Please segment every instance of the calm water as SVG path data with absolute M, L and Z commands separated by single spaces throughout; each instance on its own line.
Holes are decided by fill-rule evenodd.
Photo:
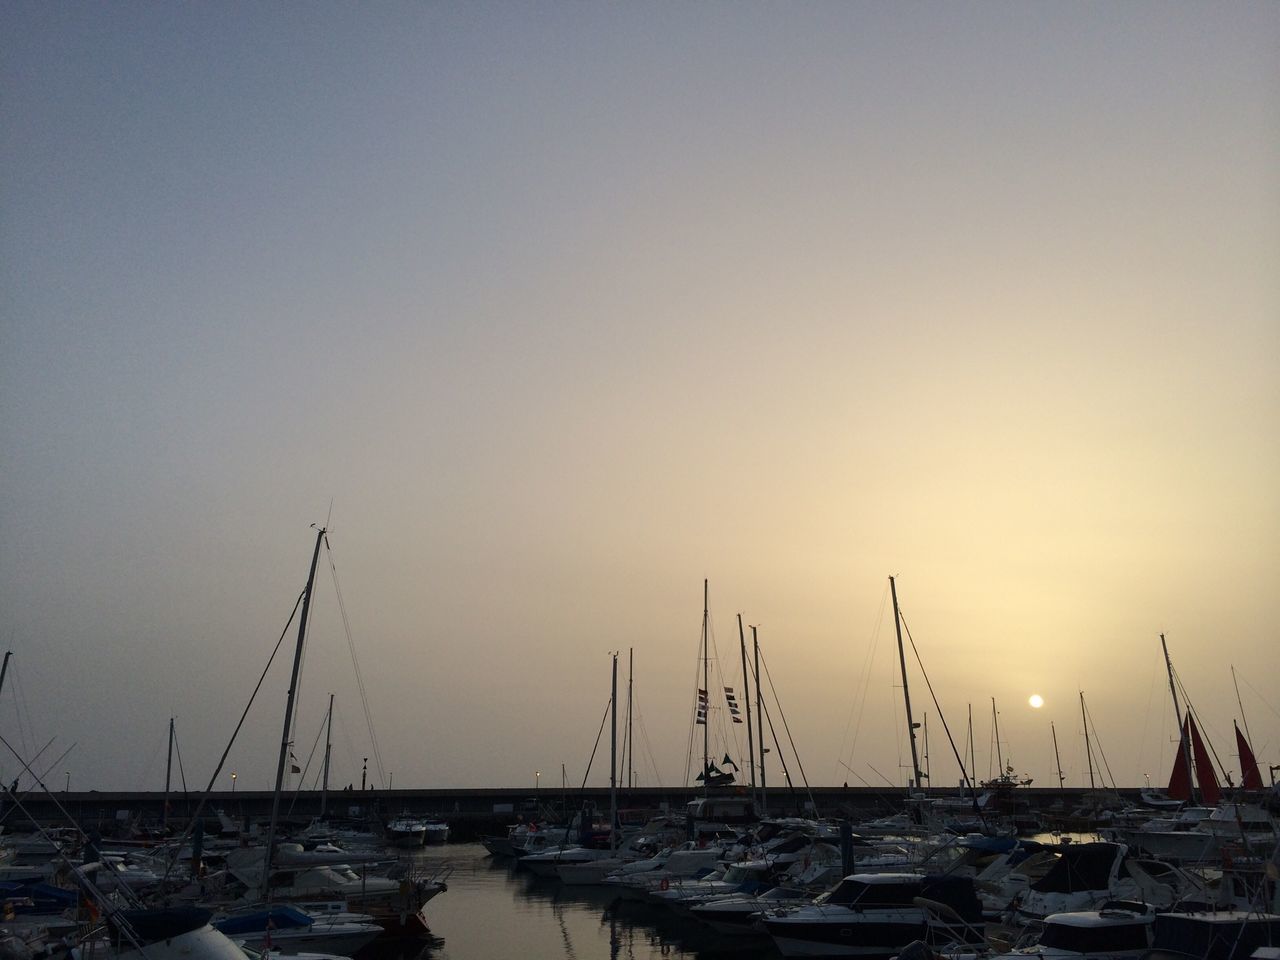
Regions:
M 428 870 L 443 862 L 454 866 L 448 891 L 434 898 L 425 909 L 434 938 L 428 945 L 398 956 L 426 960 L 496 960 L 500 958 L 529 958 L 533 960 L 646 960 L 665 957 L 716 958 L 743 956 L 756 960 L 774 960 L 779 954 L 766 942 L 753 951 L 736 942 L 727 943 L 705 928 L 644 904 L 616 900 L 610 892 L 589 887 L 570 887 L 515 871 L 509 860 L 493 860 L 479 843 L 428 848 L 419 856 Z

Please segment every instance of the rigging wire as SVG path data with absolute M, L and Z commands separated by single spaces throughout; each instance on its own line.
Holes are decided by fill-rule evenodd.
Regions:
M 789 726 L 775 688 L 763 653 L 761 653 L 761 665 L 769 684 L 769 689 L 777 708 L 790 744 L 792 752 L 795 757 L 798 770 L 800 774 L 810 801 L 816 807 L 812 791 L 804 771 L 802 763 L 790 731 Z
M 862 689 L 859 696 L 851 700 L 849 711 L 838 757 L 847 757 L 851 762 L 856 748 L 863 717 L 867 704 L 867 691 L 869 687 L 874 657 L 878 649 L 885 608 L 889 594 L 889 589 L 886 585 L 883 592 L 880 606 L 872 633 L 871 643 L 862 665 L 861 675 Z M 852 772 L 848 764 L 837 758 L 839 765 Z M 852 743 L 849 739 L 851 727 L 853 731 Z
M 1097 731 L 1096 724 L 1093 719 L 1087 703 L 1084 704 L 1085 719 L 1090 730 L 1092 730 L 1092 744 L 1097 750 L 1098 755 L 1101 759 L 1112 790 L 1117 790 L 1116 781 L 1111 771 Z
M 606 705 L 605 711 L 597 735 L 584 775 L 582 787 L 585 790 L 586 785 L 594 759 L 599 746 L 605 724 L 609 717 L 609 713 L 612 702 L 611 697 L 610 700 Z
M 949 743 L 961 769 L 962 783 L 970 788 L 971 794 L 974 789 L 949 729 L 946 719 L 919 654 L 912 635 L 904 617 L 902 617 L 902 625 L 910 643 L 918 665 L 941 721 Z
M 344 602 L 331 546 L 327 535 L 325 541 L 339 608 L 364 713 L 369 732 L 371 747 L 380 781 L 385 788 L 386 778 L 382 759 L 367 695 L 358 661 L 354 640 Z
M 208 802 L 209 796 L 225 764 L 232 747 L 265 680 L 268 672 L 299 610 L 306 592 L 305 588 L 297 598 L 295 605 L 270 655 L 236 726 L 217 764 L 190 820 L 186 829 L 176 845 L 180 847 L 190 836 L 204 808 Z M 162 882 L 166 882 L 176 862 L 176 858 L 168 863 Z

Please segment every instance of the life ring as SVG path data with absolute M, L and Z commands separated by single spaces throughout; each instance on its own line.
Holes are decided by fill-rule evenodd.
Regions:
M 661 891 L 667 891 L 670 886 L 670 882 L 668 878 L 663 878 L 660 882 L 659 886 Z

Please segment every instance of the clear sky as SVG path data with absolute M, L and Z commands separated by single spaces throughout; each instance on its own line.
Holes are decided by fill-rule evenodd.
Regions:
M 0 733 L 47 776 L 80 788 L 161 788 L 171 715 L 190 785 L 207 780 L 304 582 L 315 522 L 330 521 L 333 558 L 383 763 L 378 778 L 406 786 L 547 785 L 581 780 L 608 694 L 610 650 L 635 648 L 640 782 L 683 783 L 705 576 L 725 682 L 738 687 L 736 613 L 758 626 L 770 673 L 811 782 L 903 783 L 907 767 L 886 577 L 896 575 L 906 618 L 953 733 L 973 704 L 979 774 L 989 773 L 991 697 L 999 704 L 1003 754 L 1040 784 L 1053 783 L 1052 720 L 1069 784 L 1085 778 L 1078 694 L 1083 689 L 1111 772 L 1122 785 L 1167 780 L 1174 729 L 1159 649 L 1160 632 L 1223 760 L 1234 768 L 1232 666 L 1261 761 L 1280 764 L 1277 634 L 1280 611 L 1280 17 L 1277 3 L 138 3 L 11 2 L 0 7 L 0 172 L 0 637 L 16 653 L 0 703 Z M 371 748 L 328 560 L 323 562 L 294 750 L 304 761 L 335 691 L 335 779 L 355 783 Z M 274 668 L 229 761 L 243 787 L 267 787 L 275 770 L 288 658 Z M 929 712 L 934 782 L 954 783 L 934 708 L 913 666 L 915 709 Z

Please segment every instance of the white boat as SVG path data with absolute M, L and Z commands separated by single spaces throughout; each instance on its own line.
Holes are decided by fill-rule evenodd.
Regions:
M 426 844 L 431 845 L 443 844 L 447 842 L 449 835 L 449 825 L 446 821 L 436 818 L 428 818 L 425 822 L 425 829 L 424 840 Z
M 1167 862 L 1130 856 L 1126 845 L 1106 842 L 1062 845 L 1056 862 L 1017 899 L 1013 913 L 1020 922 L 1042 919 L 1052 914 L 1096 909 L 1109 900 L 1141 901 L 1166 909 L 1185 897 L 1204 899 L 1207 885 L 1200 878 Z
M 68 952 L 72 960 L 92 960 L 97 957 L 115 960 L 265 960 L 256 950 L 232 939 L 210 925 L 211 912 L 194 906 L 143 910 L 112 910 L 105 915 L 106 939 L 86 941 Z M 343 960 L 339 955 L 320 953 L 289 954 L 297 960 Z
M 254 948 L 292 955 L 302 952 L 319 952 L 349 957 L 382 934 L 382 928 L 375 923 L 345 920 L 333 917 L 314 917 L 295 907 L 285 904 L 276 904 L 257 910 L 248 910 L 214 921 L 215 929 Z
M 406 815 L 403 815 L 388 822 L 384 830 L 386 841 L 393 846 L 405 848 L 416 848 L 424 845 L 428 826 L 424 820 Z
M 1137 960 L 1152 946 L 1155 913 L 1147 904 L 1118 902 L 1105 905 L 1101 910 L 1060 913 L 1048 916 L 1028 944 L 1020 943 L 1006 954 L 1013 959 L 1033 957 L 1039 960 Z
M 889 958 L 914 941 L 933 943 L 969 942 L 981 939 L 982 912 L 970 879 L 895 873 L 849 875 L 834 889 L 811 904 L 766 912 L 763 918 L 764 927 L 784 957 L 835 956 L 867 958 Z M 917 903 L 923 898 L 946 907 L 949 918 L 941 918 Z

